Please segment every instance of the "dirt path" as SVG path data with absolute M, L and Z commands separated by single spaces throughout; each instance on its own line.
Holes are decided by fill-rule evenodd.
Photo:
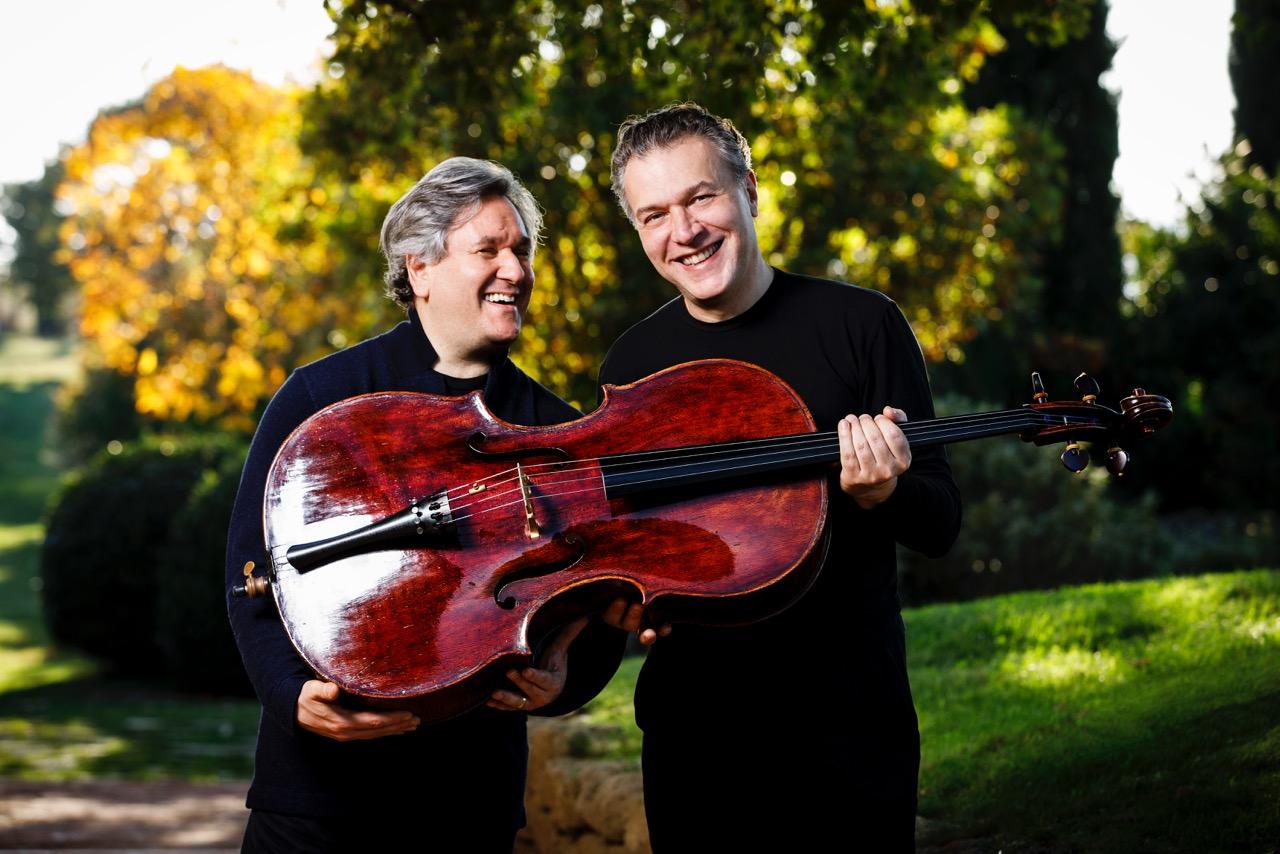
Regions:
M 98 782 L 49 784 L 0 781 L 0 848 L 28 850 L 104 849 L 136 852 L 174 849 L 237 852 L 248 812 L 243 808 L 246 783 L 217 784 Z
M 246 783 L 212 784 L 109 782 L 59 783 L 34 783 L 0 780 L 0 849 L 33 852 L 78 850 L 127 852 L 131 854 L 157 854 L 168 851 L 232 854 L 238 850 L 248 813 L 243 806 Z M 1064 854 L 1056 849 L 989 839 L 955 839 L 940 825 L 922 820 L 918 824 L 919 854 L 1026 854 Z M 529 840 L 523 840 L 517 851 L 531 851 Z

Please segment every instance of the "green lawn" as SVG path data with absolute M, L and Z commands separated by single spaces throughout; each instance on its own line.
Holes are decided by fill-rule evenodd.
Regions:
M 923 740 L 921 814 L 954 827 L 957 836 L 979 835 L 1086 852 L 1280 851 L 1280 571 L 1255 571 L 1093 586 L 916 609 L 906 612 L 912 677 Z M 126 778 L 234 779 L 248 777 L 257 713 L 255 701 L 199 697 L 108 679 L 81 657 L 52 650 L 39 617 L 37 561 L 44 504 L 58 477 L 57 462 L 41 439 L 57 382 L 68 374 L 63 355 L 45 345 L 52 366 L 29 357 L 40 348 L 24 341 L 16 367 L 10 342 L 0 342 L 0 567 L 0 775 L 27 779 Z M 589 705 L 582 718 L 598 727 L 575 748 L 581 754 L 636 758 L 639 744 L 629 704 L 640 660 L 629 659 L 607 691 Z
M 1028 840 L 1067 842 L 1083 851 L 1274 851 L 1280 836 L 1280 572 L 1256 571 L 1084 587 L 918 609 L 907 614 L 912 677 L 923 739 L 922 814 L 965 826 Z

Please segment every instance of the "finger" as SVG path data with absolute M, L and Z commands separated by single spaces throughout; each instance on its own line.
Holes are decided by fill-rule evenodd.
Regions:
M 878 462 L 871 444 L 871 432 L 879 434 L 871 416 L 865 414 L 855 417 L 851 416 L 851 435 L 860 466 L 864 474 L 870 476 L 876 467 Z
M 563 681 L 561 675 L 555 672 L 531 667 L 527 667 L 520 671 L 512 670 L 507 672 L 508 677 L 516 687 L 526 694 L 555 690 Z
M 889 406 L 885 406 L 883 410 L 883 414 L 898 424 L 907 423 L 909 419 L 904 410 Z
M 609 605 L 602 614 L 601 618 L 607 624 L 619 628 L 623 628 L 622 623 L 626 611 L 628 606 L 628 601 L 623 598 L 616 598 Z
M 883 423 L 884 416 L 873 417 L 869 415 L 861 415 L 860 419 L 869 452 L 874 461 L 874 467 L 878 474 L 887 474 L 894 460 L 894 455 L 888 445 L 887 439 L 884 431 L 886 426 L 891 429 L 898 429 L 891 422 Z
M 908 467 L 911 461 L 911 452 L 909 442 L 897 422 L 887 416 L 877 416 L 877 422 L 889 453 L 898 466 L 895 470 L 899 474 Z
M 628 606 L 623 622 L 623 628 L 630 632 L 638 631 L 642 624 L 644 616 L 644 606 L 637 603 Z
M 849 417 L 840 421 L 837 428 L 840 450 L 841 465 L 845 475 L 850 478 L 855 477 L 860 469 L 860 465 L 854 444 L 852 433 L 852 424 Z
M 487 704 L 492 707 L 510 711 L 519 711 L 528 707 L 530 703 L 529 698 L 525 695 L 517 692 L 504 689 L 499 689 L 494 691 Z
M 548 648 L 543 658 L 551 659 L 558 656 L 562 661 L 569 647 L 588 623 L 588 619 L 583 617 L 569 624 L 561 630 Z

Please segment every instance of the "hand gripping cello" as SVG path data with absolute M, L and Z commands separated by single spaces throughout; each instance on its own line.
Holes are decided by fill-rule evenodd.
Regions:
M 573 423 L 533 428 L 507 424 L 489 413 L 477 391 L 459 399 L 412 393 L 374 393 L 339 402 L 312 416 L 285 441 L 273 462 L 264 497 L 264 527 L 271 563 L 267 579 L 251 577 L 243 590 L 252 595 L 271 590 L 290 640 L 315 673 L 338 684 L 352 703 L 376 707 L 410 708 L 426 720 L 444 719 L 483 703 L 508 670 L 530 662 L 534 643 L 575 617 L 598 610 L 618 595 L 641 600 L 660 621 L 730 624 L 758 620 L 785 608 L 809 587 L 825 553 L 828 477 L 840 454 L 836 433 L 819 434 L 801 399 L 781 379 L 758 367 L 728 359 L 678 365 L 625 387 L 608 387 L 597 411 Z M 1082 402 L 1048 403 L 1036 377 L 1037 401 L 1018 409 L 902 425 L 913 447 L 1012 433 L 1039 444 L 1070 441 L 1063 463 L 1079 466 L 1078 440 L 1106 438 L 1117 472 L 1127 460 L 1115 437 L 1153 432 L 1171 417 L 1168 400 L 1136 390 L 1118 412 L 1096 404 L 1096 389 Z

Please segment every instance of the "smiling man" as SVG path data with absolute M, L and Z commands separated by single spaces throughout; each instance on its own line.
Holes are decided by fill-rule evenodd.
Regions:
M 229 615 L 248 675 L 263 705 L 253 780 L 246 799 L 251 812 L 243 847 L 245 851 L 420 850 L 429 843 L 442 849 L 509 853 L 522 820 L 526 759 L 525 713 L 553 714 L 570 710 L 594 695 L 612 673 L 621 652 L 622 634 L 600 624 L 574 623 L 546 646 L 537 666 L 509 673 L 510 686 L 495 692 L 486 707 L 441 724 L 422 727 L 412 713 L 353 710 L 340 704 L 336 685 L 316 679 L 293 648 L 270 599 L 228 599 Z M 542 221 L 536 201 L 504 166 L 459 156 L 437 165 L 392 207 L 381 229 L 389 295 L 406 309 L 407 319 L 383 334 L 295 371 L 273 398 L 258 426 L 241 480 L 228 535 L 227 587 L 239 583 L 245 562 L 267 566 L 262 527 L 263 486 L 277 449 L 298 425 L 325 406 L 361 393 L 407 391 L 454 395 L 481 389 L 488 408 L 514 424 L 545 425 L 576 419 L 579 413 L 519 370 L 506 356 L 518 336 L 534 282 L 532 260 Z
M 919 739 L 906 668 L 904 634 L 896 591 L 895 548 L 898 543 L 933 556 L 946 552 L 958 531 L 961 502 L 941 448 L 912 452 L 898 423 L 934 416 L 922 355 L 902 312 L 882 293 L 790 273 L 767 265 L 757 239 L 758 189 L 747 142 L 733 125 L 692 104 L 680 104 L 622 123 L 612 161 L 613 188 L 656 271 L 676 288 L 679 296 L 628 331 L 612 346 L 600 373 L 601 384 L 625 384 L 680 362 L 717 357 L 740 359 L 773 371 L 800 393 L 821 431 L 839 432 L 841 467 L 833 473 L 827 524 L 833 533 L 829 550 L 814 586 L 790 610 L 753 625 L 732 628 L 646 627 L 641 607 L 616 601 L 606 619 L 654 644 L 642 669 L 635 698 L 636 718 L 642 730 L 645 804 L 654 851 L 763 850 L 896 852 L 913 850 Z

